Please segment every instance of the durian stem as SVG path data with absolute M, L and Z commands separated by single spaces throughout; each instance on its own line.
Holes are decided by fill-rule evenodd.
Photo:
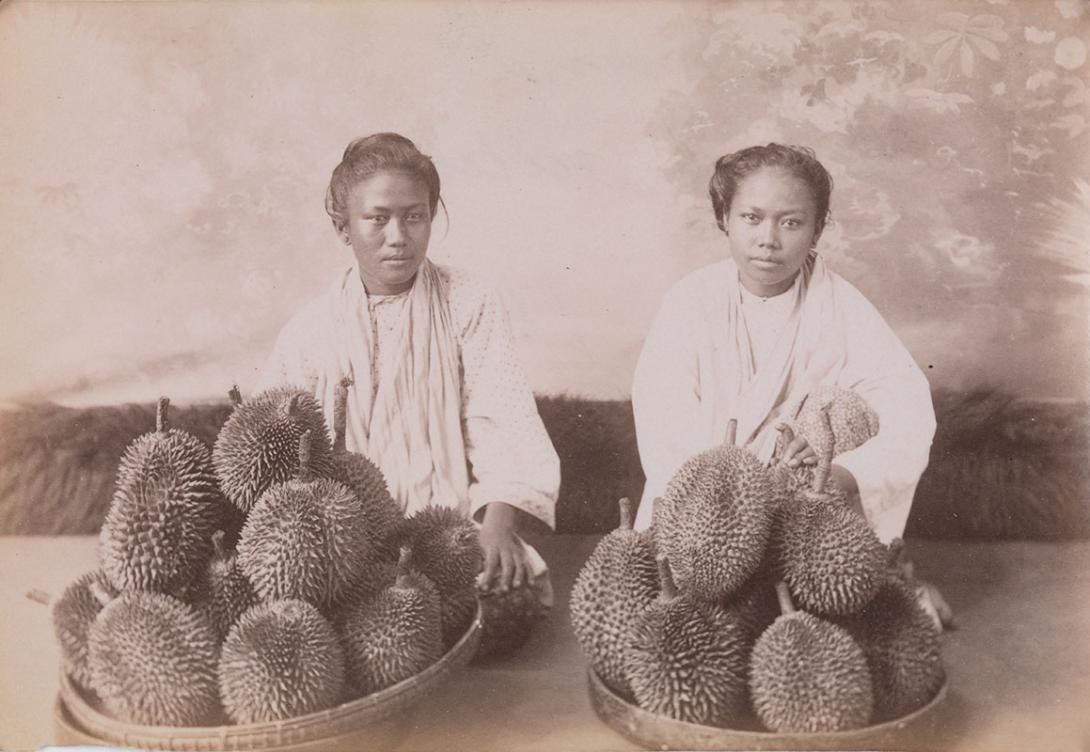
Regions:
M 787 615 L 795 612 L 796 610 L 793 604 L 787 584 L 783 580 L 776 582 L 776 592 L 782 614 Z
M 410 586 L 410 582 L 408 578 L 410 573 L 410 564 L 412 556 L 412 549 L 408 546 L 401 546 L 399 549 L 399 558 L 397 564 L 395 586 L 399 588 L 406 588 Z
M 218 558 L 225 558 L 226 554 L 226 550 L 224 542 L 225 538 L 225 530 L 219 529 L 212 534 L 212 542 L 214 551 L 214 555 Z
M 109 592 L 98 582 L 92 579 L 88 584 L 88 588 L 93 597 L 99 602 L 100 606 L 104 607 L 108 605 L 111 601 L 113 599 Z
M 168 418 L 169 398 L 164 396 L 159 398 L 157 405 L 156 422 L 156 431 L 161 434 L 169 432 L 169 422 Z
M 672 600 L 678 596 L 678 592 L 666 554 L 658 554 L 656 558 L 661 584 L 660 598 L 667 601 Z
M 814 473 L 811 489 L 815 494 L 822 494 L 831 470 L 833 447 L 831 421 L 829 414 L 829 405 L 825 405 L 819 412 L 821 425 L 825 436 L 829 438 L 828 445 L 828 451 L 823 453 L 820 457 Z
M 298 410 L 298 403 L 300 396 L 298 393 L 294 393 L 287 399 L 286 399 L 281 408 L 283 417 L 288 418 L 294 417 Z
M 620 521 L 617 529 L 622 530 L 632 530 L 634 526 L 633 513 L 633 504 L 629 498 L 625 497 L 618 500 L 619 507 Z
M 301 482 L 308 482 L 312 480 L 311 463 L 311 430 L 306 430 L 299 440 L 299 468 L 298 477 Z
M 728 422 L 726 435 L 725 446 L 733 446 L 736 444 L 737 436 L 737 419 L 731 418 Z
M 354 383 L 350 377 L 343 377 L 335 389 L 334 412 L 333 426 L 334 430 L 334 438 L 333 447 L 335 451 L 344 452 L 346 448 L 345 438 L 346 434 L 348 387 Z
M 780 435 L 778 438 L 774 449 L 773 458 L 770 458 L 770 466 L 777 463 L 782 463 L 782 458 L 786 450 L 786 446 L 792 442 L 795 438 L 795 433 L 792 427 L 786 423 L 779 423 L 776 428 Z
M 237 384 L 229 390 L 228 395 L 232 405 L 236 407 L 240 405 L 243 401 L 241 393 Z

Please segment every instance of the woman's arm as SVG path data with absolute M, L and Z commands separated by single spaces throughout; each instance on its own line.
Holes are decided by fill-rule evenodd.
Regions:
M 848 325 L 848 339 L 851 350 L 851 367 L 842 386 L 854 389 L 879 416 L 879 433 L 861 446 L 838 456 L 834 463 L 833 476 L 844 486 L 844 473 L 848 473 L 858 488 L 862 512 L 881 540 L 888 541 L 903 534 L 918 481 L 927 465 L 936 425 L 928 381 L 908 351 L 878 313 L 860 295 L 861 309 Z
M 533 516 L 551 528 L 555 527 L 555 510 L 560 478 L 559 460 L 538 413 L 535 402 L 515 352 L 506 312 L 496 294 L 476 289 L 471 309 L 459 311 L 466 314 L 462 333 L 463 407 L 467 458 L 471 469 L 469 492 L 471 515 L 482 522 L 480 540 L 485 552 L 485 567 L 481 580 L 484 587 L 494 584 L 501 590 L 529 582 L 530 576 L 525 551 L 514 531 L 519 511 Z M 452 292 L 452 313 L 456 310 Z
M 696 453 L 707 448 L 706 438 L 708 418 L 701 409 L 697 354 L 692 338 L 700 324 L 692 309 L 693 300 L 677 293 L 677 287 L 667 295 L 648 332 L 633 376 L 632 401 L 639 455 L 646 480 L 645 491 L 637 516 L 636 529 L 645 529 L 651 522 L 650 502 L 664 492 L 669 481 L 681 465 Z

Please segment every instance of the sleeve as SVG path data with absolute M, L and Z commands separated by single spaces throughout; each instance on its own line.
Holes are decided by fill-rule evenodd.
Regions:
M 929 383 L 911 355 L 874 308 L 860 296 L 860 302 L 866 309 L 853 316 L 848 333 L 852 354 L 848 386 L 856 391 L 878 415 L 880 429 L 874 437 L 859 447 L 838 456 L 834 462 L 851 472 L 857 482 L 864 514 L 880 539 L 887 542 L 903 534 L 919 479 L 927 466 L 936 424 Z
M 516 357 L 509 322 L 503 305 L 494 293 L 478 290 L 462 329 L 463 413 L 467 460 L 470 466 L 470 514 L 475 520 L 483 506 L 495 501 L 503 501 L 529 514 L 555 530 L 555 511 L 560 481 L 559 459 L 537 410 L 533 395 Z
M 706 419 L 701 408 L 698 355 L 691 335 L 697 322 L 690 309 L 692 302 L 675 287 L 667 295 L 646 337 L 633 377 L 632 402 L 639 455 L 646 482 L 635 526 L 637 530 L 650 526 L 653 500 L 664 492 L 670 479 L 685 461 L 706 447 L 700 445 L 706 431 L 700 430 Z

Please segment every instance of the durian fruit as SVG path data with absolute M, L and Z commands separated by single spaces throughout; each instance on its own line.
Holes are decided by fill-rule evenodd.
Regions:
M 148 590 L 178 594 L 186 588 L 211 554 L 211 534 L 220 524 L 223 505 L 216 483 L 208 448 L 198 439 L 183 431 L 169 428 L 168 419 L 169 400 L 163 396 L 158 402 L 156 431 L 138 437 L 131 443 L 120 460 L 115 493 L 100 533 L 99 550 L 101 565 L 114 587 L 120 590 Z
M 94 582 L 111 601 L 118 594 L 100 568 L 82 575 L 66 587 L 61 596 L 52 606 L 51 613 L 55 634 L 59 643 L 63 665 L 67 673 L 76 683 L 85 688 L 91 688 L 91 674 L 88 662 L 88 631 L 104 605 L 91 587 Z
M 803 436 L 820 458 L 828 457 L 832 459 L 861 445 L 877 434 L 879 427 L 878 416 L 868 404 L 853 390 L 827 385 L 815 388 L 798 407 L 796 417 L 787 423 L 795 434 Z M 792 470 L 801 489 L 813 485 L 814 466 L 800 465 Z
M 218 638 L 222 642 L 226 637 L 231 627 L 244 612 L 259 601 L 249 580 L 239 565 L 236 553 L 228 549 L 224 543 L 226 532 L 221 530 L 213 535 L 214 554 L 203 573 L 198 577 L 190 601 L 208 616 Z
M 538 623 L 546 614 L 548 609 L 541 603 L 534 589 L 530 586 L 512 587 L 503 593 L 493 590 L 480 595 L 481 619 L 480 642 L 474 660 L 480 662 L 502 658 L 510 655 L 526 643 Z
M 412 554 L 409 548 L 402 547 L 398 564 L 398 575 L 395 583 L 370 600 L 356 605 L 345 613 L 339 627 L 344 641 L 348 670 L 348 682 L 365 695 L 378 691 L 417 674 L 436 661 L 442 652 L 439 596 L 434 584 L 425 576 L 408 568 Z
M 633 531 L 633 505 L 629 499 L 620 499 L 620 525 L 600 540 L 578 574 L 572 589 L 569 602 L 571 624 L 583 651 L 600 679 L 618 693 L 630 696 L 630 689 L 625 678 L 623 649 L 633 623 L 657 595 L 660 587 L 651 534 Z
M 663 497 L 655 509 L 655 545 L 669 560 L 679 587 L 709 601 L 721 601 L 755 574 L 762 562 L 771 526 L 770 497 L 775 493 L 768 471 L 750 451 L 734 445 L 736 421 L 731 420 L 726 445 L 708 450 L 687 461 L 672 478 Z
M 625 675 L 637 702 L 641 708 L 686 722 L 724 727 L 735 725 L 747 710 L 747 675 L 750 644 L 746 628 L 734 613 L 688 594 L 679 594 L 674 584 L 667 559 L 660 555 L 658 559 L 662 586 L 659 596 L 643 612 L 635 622 L 624 655 Z
M 145 591 L 127 591 L 107 603 L 91 625 L 88 637 L 89 659 L 92 686 L 112 716 L 120 720 L 145 725 L 181 726 L 204 725 L 216 718 L 220 707 L 216 673 L 219 642 L 208 619 L 191 606 L 165 594 Z
M 775 620 L 780 614 L 775 588 L 775 580 L 771 579 L 770 572 L 761 571 L 719 605 L 734 612 L 743 626 L 747 629 L 752 641 L 756 640 Z
M 239 402 L 220 431 L 212 451 L 212 461 L 223 492 L 243 514 L 248 514 L 259 498 L 273 485 L 292 479 L 298 470 L 298 448 L 300 439 L 306 431 L 311 433 L 311 470 L 317 475 L 328 477 L 333 472 L 332 453 L 321 407 L 312 395 L 301 389 L 293 387 L 277 387 L 261 393 L 247 401 Z M 232 390 L 232 400 L 240 399 L 237 390 Z
M 819 462 L 814 477 L 814 488 L 799 499 L 798 506 L 784 522 L 782 539 L 773 549 L 781 559 L 780 570 L 801 608 L 825 615 L 845 615 L 857 612 L 867 604 L 876 592 L 885 574 L 886 549 L 862 516 L 823 494 L 823 485 L 828 476 L 830 459 L 827 454 Z
M 472 522 L 454 508 L 431 506 L 418 511 L 400 524 L 396 533 L 396 539 L 399 546 L 407 546 L 413 551 L 413 567 L 428 578 L 444 594 L 474 583 L 483 565 L 483 552 L 480 545 L 477 531 Z
M 752 650 L 749 683 L 753 706 L 758 718 L 769 730 L 780 733 L 807 733 L 841 731 L 864 727 L 870 721 L 873 708 L 873 689 L 867 662 L 862 650 L 844 629 L 803 611 L 794 611 L 785 582 L 776 585 L 783 613 L 759 638 Z
M 237 549 L 238 563 L 261 600 L 302 599 L 328 612 L 336 603 L 349 595 L 370 557 L 371 541 L 358 499 L 348 488 L 339 482 L 314 475 L 313 466 L 315 434 L 307 430 L 299 437 L 297 445 L 297 478 L 272 485 L 253 507 L 244 526 Z M 323 434 L 317 434 L 319 447 Z
M 444 649 L 449 649 L 463 637 L 477 613 L 478 605 L 478 589 L 473 583 L 446 593 L 440 593 L 440 613 L 442 638 Z
M 256 723 L 282 720 L 332 707 L 340 701 L 344 687 L 345 669 L 343 649 L 333 626 L 312 604 L 296 599 L 285 599 L 260 603 L 247 610 L 231 629 L 223 645 L 218 667 L 219 688 L 227 714 L 235 723 Z
M 928 615 L 918 603 L 911 588 L 898 578 L 888 577 L 869 604 L 857 614 L 837 621 L 853 636 L 864 652 L 873 682 L 876 722 L 900 717 L 923 706 L 936 694 L 945 679 L 945 670 L 942 661 L 939 634 Z
M 352 383 L 351 379 L 345 378 L 338 385 L 335 391 L 333 456 L 333 471 L 331 477 L 341 482 L 356 494 L 361 504 L 373 545 L 377 548 L 392 540 L 392 532 L 403 517 L 400 507 L 390 494 L 384 476 L 377 466 L 363 455 L 346 450 L 346 425 L 348 388 Z

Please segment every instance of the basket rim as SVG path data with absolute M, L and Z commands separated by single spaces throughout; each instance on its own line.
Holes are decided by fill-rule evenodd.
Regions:
M 879 723 L 844 731 L 804 732 L 782 733 L 764 730 L 736 729 L 696 724 L 676 719 L 639 707 L 619 695 L 602 680 L 592 666 L 588 666 L 587 671 L 591 694 L 605 696 L 612 702 L 623 706 L 629 714 L 636 718 L 642 718 L 684 732 L 731 738 L 737 743 L 744 744 L 749 740 L 763 744 L 775 743 L 794 744 L 829 744 L 864 743 L 884 734 L 896 733 L 933 711 L 946 697 L 950 683 L 949 674 L 945 675 L 942 683 L 931 699 L 922 706 L 905 715 Z M 633 729 L 620 727 L 601 714 L 596 703 L 592 703 L 599 718 L 616 731 L 642 744 L 647 741 L 629 735 Z
M 322 710 L 282 720 L 245 724 L 230 724 L 215 726 L 158 726 L 130 723 L 116 719 L 100 711 L 87 701 L 83 690 L 73 682 L 62 665 L 60 669 L 60 695 L 74 720 L 86 731 L 107 741 L 130 745 L 143 738 L 158 743 L 185 740 L 210 743 L 240 749 L 255 749 L 249 745 L 236 743 L 260 737 L 275 740 L 289 739 L 294 742 L 322 738 L 324 734 L 337 734 L 349 729 L 364 727 L 412 705 L 437 686 L 443 675 L 468 663 L 475 653 L 480 640 L 481 626 L 481 609 L 478 601 L 474 618 L 461 638 L 441 657 L 419 673 L 374 693 Z

